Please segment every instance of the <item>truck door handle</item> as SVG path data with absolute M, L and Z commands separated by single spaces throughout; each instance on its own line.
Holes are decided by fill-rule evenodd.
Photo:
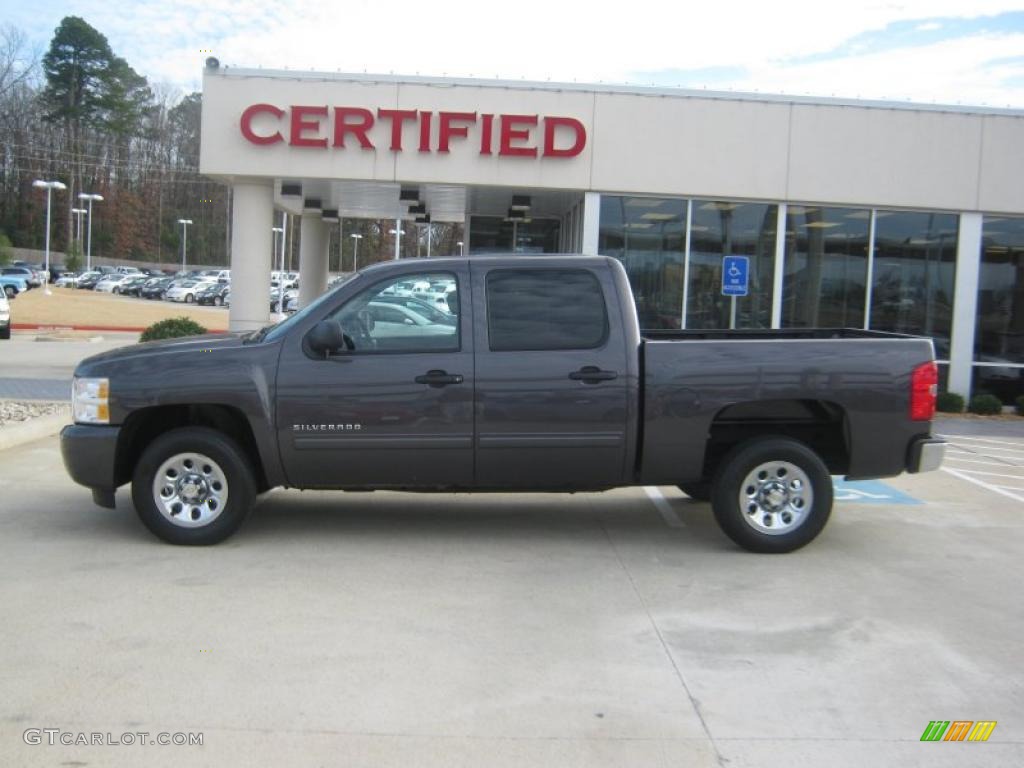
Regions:
M 585 366 L 579 370 L 570 373 L 569 378 L 573 380 L 580 380 L 586 383 L 596 383 L 616 379 L 618 374 L 614 371 L 606 371 L 602 370 L 596 366 Z
M 415 382 L 421 384 L 426 384 L 432 387 L 438 388 L 451 384 L 459 384 L 463 383 L 463 376 L 456 374 L 448 374 L 443 370 L 430 370 L 426 374 L 415 377 Z

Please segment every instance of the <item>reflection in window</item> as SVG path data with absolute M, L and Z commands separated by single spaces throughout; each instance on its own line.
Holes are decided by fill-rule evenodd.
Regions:
M 634 295 L 642 329 L 677 329 L 681 326 L 686 208 L 686 200 L 637 197 L 601 196 L 599 253 L 619 259 L 626 268 Z
M 870 210 L 792 205 L 788 207 L 787 220 L 782 317 L 782 327 L 863 327 L 866 292 L 867 252 Z
M 955 214 L 877 211 L 870 322 L 871 329 L 927 336 L 934 338 L 937 357 L 948 360 L 952 317 L 958 229 L 958 218 Z
M 687 325 L 687 329 L 718 329 L 731 327 L 731 298 L 722 294 L 722 261 L 724 256 L 741 255 L 749 257 L 749 294 L 736 299 L 736 328 L 770 328 L 776 228 L 778 215 L 776 205 L 694 200 L 692 210 Z
M 1024 362 L 1024 218 L 987 217 L 983 219 L 981 260 L 979 278 L 974 358 L 976 363 L 989 363 L 986 367 L 978 366 L 974 370 L 976 391 L 996 394 L 1007 402 L 1024 392 L 1024 370 L 1010 367 Z
M 491 216 L 471 216 L 469 252 L 474 254 L 503 253 L 559 253 L 559 234 L 561 222 L 557 219 L 528 218 L 515 221 L 503 217 Z
M 404 275 L 379 282 L 362 291 L 333 313 L 332 317 L 340 322 L 352 352 L 406 352 L 455 351 L 459 349 L 458 317 L 460 310 L 458 300 L 458 285 L 456 276 L 448 272 Z

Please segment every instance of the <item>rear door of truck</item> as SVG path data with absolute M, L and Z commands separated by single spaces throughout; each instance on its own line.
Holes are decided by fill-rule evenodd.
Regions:
M 621 483 L 627 449 L 627 386 L 630 367 L 611 272 L 599 262 L 576 259 L 532 261 L 520 258 L 516 261 L 482 259 L 470 262 L 474 311 L 476 447 L 476 486 L 483 488 L 598 488 Z

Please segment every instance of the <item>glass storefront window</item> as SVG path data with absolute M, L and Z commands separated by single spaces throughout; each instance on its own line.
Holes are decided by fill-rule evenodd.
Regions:
M 1024 363 L 1024 218 L 992 217 L 983 218 L 981 255 L 977 303 L 977 318 L 974 351 L 975 363 Z
M 958 216 L 953 214 L 883 211 L 876 211 L 875 254 L 873 272 L 870 323 L 871 329 L 927 336 L 934 338 L 937 358 L 949 359 L 958 231 Z
M 782 317 L 782 327 L 863 327 L 866 294 L 867 248 L 869 233 L 870 210 L 860 209 L 789 205 L 787 219 Z
M 498 216 L 471 216 L 469 252 L 474 254 L 503 253 L 559 253 L 559 239 L 561 222 L 556 219 L 533 218 L 523 221 L 514 222 Z
M 642 329 L 677 329 L 681 327 L 684 253 L 686 222 L 686 200 L 601 195 L 599 253 L 619 259 L 625 266 L 633 290 Z
M 736 299 L 736 328 L 770 328 L 775 245 L 778 210 L 776 205 L 699 200 L 694 200 L 692 206 L 687 324 L 687 329 L 722 329 L 731 327 L 731 299 L 721 293 L 723 256 L 740 255 L 749 257 L 749 294 Z

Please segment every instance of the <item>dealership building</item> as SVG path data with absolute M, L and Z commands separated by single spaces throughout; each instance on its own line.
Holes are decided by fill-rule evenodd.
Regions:
M 300 218 L 300 303 L 307 303 L 327 286 L 329 238 L 337 238 L 340 219 L 403 219 L 405 229 L 442 222 L 462 223 L 465 253 L 562 252 L 609 255 L 622 261 L 631 279 L 642 327 L 650 329 L 856 327 L 931 336 L 947 389 L 964 394 L 989 391 L 1009 400 L 1024 393 L 1024 111 L 646 88 L 488 80 L 294 72 L 223 68 L 211 63 L 204 73 L 201 172 L 232 186 L 232 330 L 247 330 L 267 324 L 275 212 L 283 210 Z M 723 296 L 723 260 L 746 256 L 743 296 Z

